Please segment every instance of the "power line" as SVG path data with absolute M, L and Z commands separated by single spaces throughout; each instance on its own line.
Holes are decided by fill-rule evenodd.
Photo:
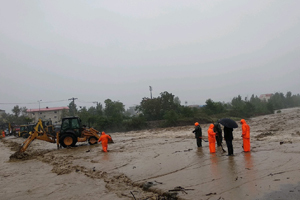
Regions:
M 78 100 L 79 103 L 93 103 L 97 101 L 82 101 Z
M 0 103 L 0 104 L 4 105 L 13 104 L 38 104 L 35 102 L 36 103 L 30 102 L 32 103 Z
M 5 105 L 16 104 L 37 104 L 37 102 L 22 103 L 18 102 L 19 103 L 8 103 L 0 102 L 1 105 Z M 53 103 L 65 101 L 69 101 L 67 100 L 57 100 L 53 101 L 45 101 L 40 103 Z
M 54 103 L 58 102 L 69 101 L 67 100 L 57 100 L 55 101 L 45 101 L 42 103 Z

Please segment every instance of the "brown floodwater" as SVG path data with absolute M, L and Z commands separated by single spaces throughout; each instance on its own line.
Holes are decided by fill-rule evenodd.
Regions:
M 24 139 L 11 136 L 4 139 L 0 143 L 0 193 L 1 199 L 103 199 L 168 199 L 208 199 L 225 200 L 238 199 L 249 200 L 257 199 L 261 200 L 270 199 L 299 199 L 300 193 L 300 161 L 299 157 L 300 149 L 299 109 L 289 109 L 279 114 L 258 117 L 246 120 L 251 128 L 251 152 L 243 153 L 240 127 L 234 130 L 234 156 L 227 156 L 219 146 L 214 154 L 209 153 L 208 142 L 202 142 L 203 148 L 197 148 L 195 139 L 192 133 L 193 126 L 189 126 L 111 134 L 115 143 L 108 145 L 108 153 L 102 152 L 101 144 L 91 146 L 86 143 L 80 144 L 74 148 L 57 150 L 56 145 L 42 141 L 34 140 L 26 152 L 27 156 L 22 159 L 8 159 L 14 152 L 16 148 Z M 203 124 L 202 129 L 205 136 L 209 124 Z M 223 141 L 223 147 L 227 151 L 226 145 Z

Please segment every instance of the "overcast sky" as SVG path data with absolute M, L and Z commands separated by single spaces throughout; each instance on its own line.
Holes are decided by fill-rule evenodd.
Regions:
M 87 0 L 29 0 L 0 0 L 0 64 L 1 68 L 0 79 L 0 109 L 10 112 L 15 103 L 32 109 L 39 107 L 38 100 L 42 100 L 40 106 L 45 107 L 67 106 L 71 97 L 79 98 L 74 102 L 79 106 L 96 106 L 92 102 L 98 101 L 103 104 L 105 99 L 122 102 L 127 107 L 140 104 L 143 97 L 150 97 L 149 85 L 153 88 L 153 97 L 159 96 L 161 92 L 167 91 L 178 97 L 184 106 L 186 100 L 189 104 L 204 104 L 207 99 L 229 102 L 238 95 L 244 97 L 269 93 L 290 91 L 294 94 L 300 94 L 300 11 L 299 13 L 300 1 L 294 0 L 266 0 L 262 1 L 244 0 L 203 0 L 199 1 L 157 0 L 146 1 L 136 0 L 117 0 L 111 1 Z

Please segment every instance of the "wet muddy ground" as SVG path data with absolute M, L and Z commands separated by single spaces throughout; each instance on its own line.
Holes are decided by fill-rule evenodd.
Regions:
M 14 159 L 10 157 L 24 140 L 23 138 L 7 137 L 0 142 L 0 193 L 1 199 L 99 199 L 188 199 L 210 199 L 214 200 L 249 199 L 299 199 L 300 193 L 300 108 L 282 110 L 280 113 L 258 117 L 246 120 L 251 128 L 251 152 L 247 153 L 242 152 L 241 128 L 234 129 L 234 156 L 227 157 L 219 146 L 215 154 L 209 154 L 208 142 L 203 142 L 203 148 L 197 148 L 193 133 L 194 126 L 189 126 L 128 132 L 124 133 L 110 133 L 115 143 L 108 145 L 109 153 L 102 152 L 101 144 L 91 146 L 86 143 L 80 144 L 75 148 L 57 150 L 55 144 L 34 140 L 27 150 L 25 156 Z M 206 137 L 209 124 L 200 124 Z M 226 145 L 223 141 L 223 147 L 227 151 Z

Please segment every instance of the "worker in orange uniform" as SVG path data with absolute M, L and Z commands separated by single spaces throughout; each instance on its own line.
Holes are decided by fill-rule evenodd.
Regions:
M 242 120 L 241 118 L 242 129 L 242 133 L 241 137 L 243 137 L 243 144 L 244 152 L 249 152 L 250 150 L 250 127 L 243 118 Z
M 210 153 L 214 153 L 216 152 L 215 148 L 215 144 L 216 140 L 215 137 L 216 133 L 213 131 L 214 125 L 215 124 L 210 124 L 208 131 L 208 137 L 209 145 Z
M 107 152 L 108 142 L 109 140 L 113 140 L 112 139 L 109 135 L 104 134 L 106 133 L 104 132 L 103 131 L 98 141 L 99 143 L 101 140 L 102 144 L 102 148 L 104 152 Z
M 3 139 L 5 136 L 5 131 L 3 129 L 2 133 Z

